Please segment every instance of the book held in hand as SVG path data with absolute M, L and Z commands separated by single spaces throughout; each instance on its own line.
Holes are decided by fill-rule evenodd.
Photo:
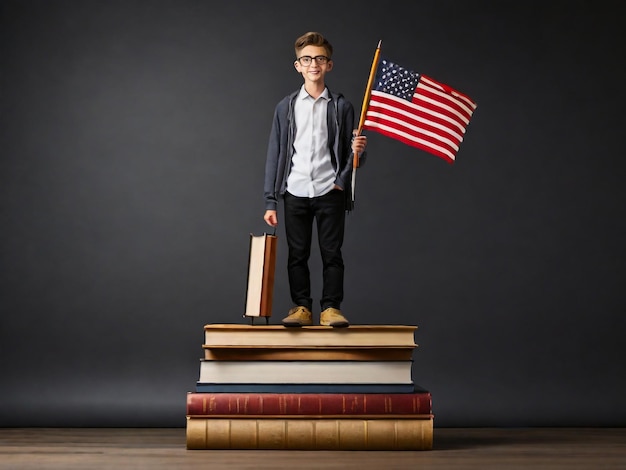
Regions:
M 257 236 L 250 234 L 250 241 L 248 271 L 248 279 L 245 310 L 244 317 L 265 317 L 267 321 L 272 312 L 272 306 L 274 282 L 277 245 L 277 236 L 265 234 Z

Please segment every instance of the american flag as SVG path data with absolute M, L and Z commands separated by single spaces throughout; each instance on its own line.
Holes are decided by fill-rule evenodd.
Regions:
M 422 74 L 411 71 L 387 60 L 381 59 L 378 64 L 364 121 L 363 128 L 375 131 L 440 157 L 451 163 L 454 161 L 467 127 L 477 104 L 467 96 Z

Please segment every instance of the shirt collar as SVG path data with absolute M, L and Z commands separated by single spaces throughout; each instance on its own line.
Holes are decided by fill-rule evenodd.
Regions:
M 306 90 L 304 85 L 302 85 L 298 95 L 298 99 L 305 99 L 311 97 Z M 328 87 L 325 87 L 319 98 L 322 98 L 329 102 L 330 98 Z

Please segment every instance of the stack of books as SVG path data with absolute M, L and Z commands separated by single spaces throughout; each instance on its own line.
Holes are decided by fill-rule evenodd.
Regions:
M 433 419 L 431 394 L 414 383 L 412 376 L 415 326 L 356 325 L 343 329 L 315 326 L 296 328 L 269 325 L 263 326 L 228 324 L 211 324 L 204 327 L 204 356 L 201 360 L 196 390 L 187 394 L 187 414 L 186 437 L 188 449 L 288 449 L 311 450 L 431 450 L 433 438 Z

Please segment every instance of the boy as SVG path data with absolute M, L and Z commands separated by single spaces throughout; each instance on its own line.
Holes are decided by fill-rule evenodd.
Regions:
M 335 327 L 348 327 L 349 323 L 340 310 L 343 295 L 344 267 L 341 249 L 344 237 L 345 211 L 350 208 L 352 162 L 354 153 L 362 154 L 366 146 L 366 136 L 353 136 L 354 112 L 353 105 L 340 94 L 331 93 L 325 84 L 325 75 L 333 69 L 331 44 L 320 33 L 308 32 L 295 41 L 296 58 L 294 66 L 304 79 L 302 87 L 281 100 L 276 107 L 268 147 L 265 175 L 264 195 L 266 212 L 263 219 L 273 228 L 278 224 L 277 211 L 278 197 L 284 200 L 285 229 L 288 247 L 288 275 L 291 298 L 295 305 L 282 321 L 283 326 L 294 327 L 312 325 L 312 304 L 308 261 L 311 249 L 313 220 L 315 219 L 323 268 L 323 286 L 320 325 Z

